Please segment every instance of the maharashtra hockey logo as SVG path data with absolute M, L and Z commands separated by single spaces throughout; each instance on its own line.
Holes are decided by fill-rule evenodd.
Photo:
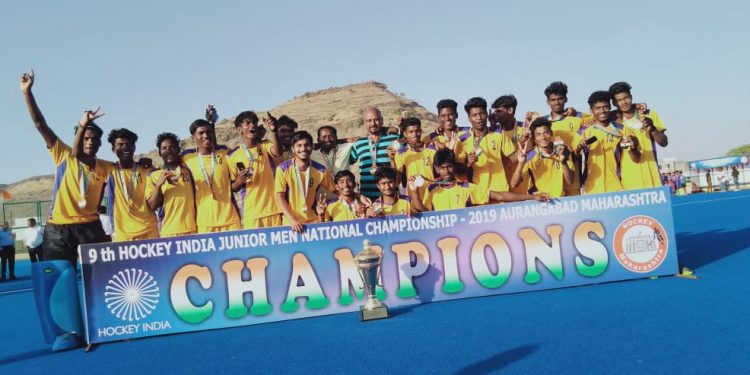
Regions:
M 639 273 L 647 273 L 657 268 L 662 264 L 666 257 L 668 249 L 668 241 L 665 230 L 659 222 L 649 216 L 641 215 L 637 215 L 626 219 L 618 225 L 614 235 L 613 244 L 614 252 L 617 260 L 622 266 L 631 271 Z
M 148 316 L 156 307 L 160 295 L 158 286 L 153 277 L 148 272 L 138 269 L 131 268 L 120 271 L 111 277 L 106 286 L 104 294 L 106 306 L 112 314 L 124 321 L 138 321 Z

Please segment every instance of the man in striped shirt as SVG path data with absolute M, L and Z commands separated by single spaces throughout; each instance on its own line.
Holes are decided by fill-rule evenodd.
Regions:
M 383 126 L 383 119 L 379 109 L 372 107 L 368 107 L 364 113 L 364 126 L 368 134 L 354 142 L 349 157 L 349 165 L 358 164 L 360 171 L 360 193 L 365 196 L 371 199 L 375 199 L 379 197 L 380 193 L 375 182 L 374 175 L 377 168 L 383 166 L 390 166 L 390 159 L 387 152 L 388 148 L 393 142 L 398 140 L 398 135 L 388 135 Z

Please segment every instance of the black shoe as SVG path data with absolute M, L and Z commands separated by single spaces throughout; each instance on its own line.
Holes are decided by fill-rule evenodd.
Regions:
M 14 275 L 12 276 L 10 276 L 9 279 L 11 280 L 15 280 L 18 278 Z

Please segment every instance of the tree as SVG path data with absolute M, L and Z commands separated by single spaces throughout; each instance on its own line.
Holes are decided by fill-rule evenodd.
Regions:
M 746 155 L 750 154 L 750 144 L 746 144 L 741 146 L 732 149 L 727 152 L 727 156 L 735 156 Z

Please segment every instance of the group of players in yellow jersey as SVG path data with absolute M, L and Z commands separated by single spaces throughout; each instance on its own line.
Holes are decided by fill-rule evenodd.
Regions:
M 551 110 L 549 116 L 529 111 L 521 122 L 516 120 L 517 99 L 511 95 L 500 96 L 489 109 L 486 100 L 477 97 L 469 99 L 464 106 L 471 127 L 457 127 L 458 103 L 448 98 L 437 103 L 439 123 L 437 130 L 425 136 L 420 119 L 403 115 L 396 126 L 386 127 L 379 109 L 371 107 L 364 110 L 365 137 L 340 140 L 331 125 L 319 128 L 317 143 L 307 131 L 295 131 L 298 125 L 286 115 L 277 119 L 268 113 L 261 119 L 252 111 L 239 112 L 234 121 L 241 143 L 233 150 L 217 144 L 214 129 L 215 109 L 209 105 L 206 120 L 198 119 L 188 127 L 197 148 L 181 151 L 179 138 L 171 133 L 158 134 L 156 145 L 164 166 L 156 170 L 147 159 L 133 160 L 138 136 L 127 129 L 114 129 L 107 138 L 118 160 L 113 163 L 96 158 L 104 131 L 93 122 L 104 114 L 98 110 L 85 112 L 76 129 L 72 146 L 67 146 L 48 126 L 32 94 L 34 71 L 22 75 L 20 83 L 32 120 L 44 139 L 57 168 L 53 204 L 44 235 L 44 258 L 75 261 L 77 244 L 106 241 L 96 210 L 106 193 L 115 230 L 114 241 L 127 241 L 231 230 L 287 226 L 296 231 L 304 231 L 304 224 L 326 221 L 340 221 L 397 214 L 412 215 L 422 211 L 456 209 L 474 205 L 527 200 L 546 202 L 557 197 L 660 186 L 655 145 L 666 146 L 665 128 L 657 113 L 642 103 L 633 104 L 630 85 L 624 82 L 614 83 L 608 91 L 595 91 L 589 98 L 590 115 L 566 108 L 567 86 L 561 82 L 551 83 L 544 92 Z M 359 168 L 359 182 L 350 168 L 355 165 Z

